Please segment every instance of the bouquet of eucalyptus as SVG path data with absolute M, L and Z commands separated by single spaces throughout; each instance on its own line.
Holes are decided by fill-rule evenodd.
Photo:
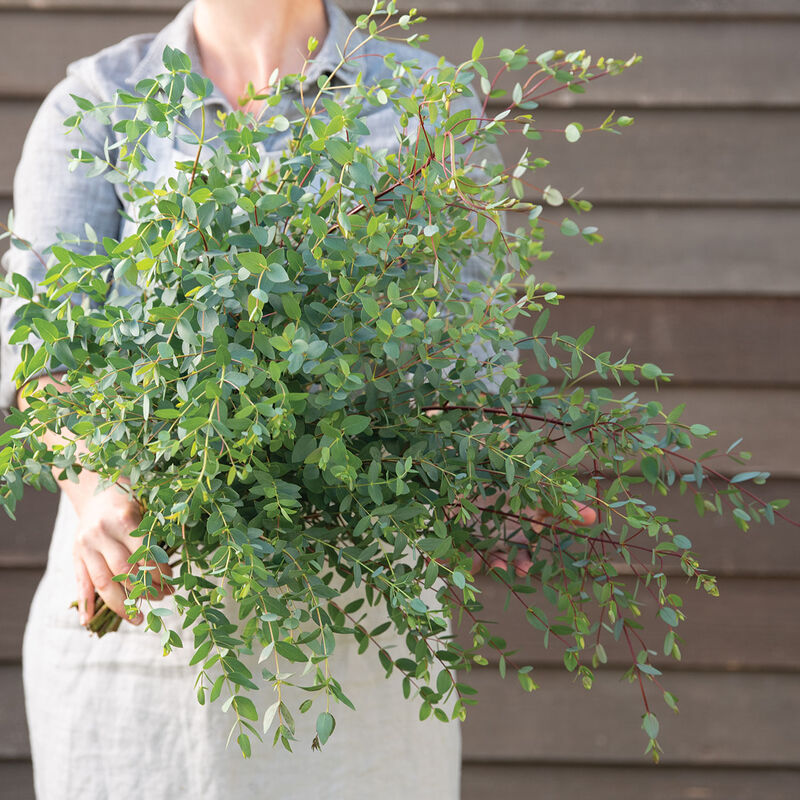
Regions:
M 292 712 L 279 696 L 291 667 L 297 684 L 326 697 L 313 746 L 323 745 L 335 727 L 331 701 L 352 704 L 326 663 L 341 636 L 351 636 L 379 658 L 387 674 L 402 672 L 404 694 L 418 699 L 421 718 L 462 719 L 475 698 L 467 673 L 493 653 L 503 677 L 512 668 L 525 690 L 537 689 L 532 672 L 485 620 L 471 566 L 499 545 L 530 548 L 531 566 L 522 577 L 512 567 L 493 571 L 534 633 L 563 649 L 563 664 L 589 688 L 609 637 L 627 640 L 632 660 L 625 677 L 640 685 L 648 750 L 658 758 L 658 722 L 644 687 L 653 685 L 673 710 L 677 699 L 660 684 L 641 630 L 638 591 L 656 597 L 664 653 L 679 658 L 681 599 L 668 588 L 662 564 L 674 558 L 705 592 L 716 594 L 715 582 L 653 499 L 670 491 L 694 491 L 699 512 L 731 510 L 739 526 L 776 517 L 780 502 L 763 503 L 742 487 L 764 473 L 722 474 L 684 452 L 713 431 L 636 396 L 583 384 L 591 376 L 616 385 L 670 380 L 658 367 L 587 352 L 591 329 L 576 338 L 544 333 L 548 310 L 563 298 L 552 285 L 537 281 L 531 267 L 551 254 L 543 247 L 547 227 L 597 243 L 601 235 L 578 220 L 591 206 L 535 179 L 548 162 L 527 149 L 507 168 L 497 159 L 497 140 L 510 134 L 538 149 L 538 98 L 558 90 L 583 92 L 595 77 L 620 74 L 639 59 L 594 59 L 584 52 L 550 51 L 532 59 L 523 47 L 486 58 L 479 39 L 469 61 L 425 71 L 387 55 L 393 79 L 343 86 L 323 74 L 312 87 L 299 76 L 282 78 L 249 99 L 263 104 L 259 114 L 241 111 L 206 120 L 203 102 L 212 88 L 181 51 L 166 49 L 163 71 L 101 105 L 79 98 L 70 128 L 90 117 L 112 123 L 116 136 L 102 158 L 76 149 L 73 166 L 125 185 L 132 233 L 119 241 L 106 238 L 81 255 L 68 235 L 52 246 L 46 279 L 37 288 L 18 274 L 2 284 L 2 294 L 23 299 L 13 341 L 25 343 L 18 385 L 47 370 L 64 372 L 70 391 L 27 387 L 29 408 L 13 411 L 0 444 L 1 501 L 11 514 L 26 485 L 56 490 L 53 471 L 63 478 L 87 469 L 125 487 L 142 506 L 141 546 L 130 558 L 128 606 L 144 607 L 148 627 L 162 636 L 165 651 L 192 644 L 200 698 L 233 707 L 242 751 L 274 725 L 274 743 L 294 740 Z M 399 35 L 416 44 L 426 37 L 401 33 L 423 19 L 380 2 L 357 21 L 358 45 Z M 176 163 L 173 175 L 151 179 L 145 137 L 177 138 L 194 154 Z M 151 607 L 153 565 L 169 562 L 180 626 L 166 627 L 163 608 Z M 372 111 L 395 115 L 396 146 L 377 150 L 363 143 Z M 270 709 L 257 709 L 247 695 L 257 679 L 275 684 L 279 698 Z M 409 654 L 396 658 L 373 640 L 390 626 L 405 637 Z M 120 619 L 100 604 L 88 627 L 101 635 L 116 628 Z M 83 441 L 86 452 L 41 444 L 46 429 Z M 371 631 L 359 622 L 362 603 L 384 608 L 385 621 Z M 290 114 L 273 113 L 292 80 L 304 87 Z M 531 349 L 544 374 L 523 375 L 517 354 Z M 469 625 L 471 647 L 447 634 L 449 620 Z M 633 120 L 612 114 L 596 130 L 616 134 Z M 261 651 L 264 670 L 254 679 L 240 659 Z M 559 134 L 575 142 L 591 130 L 575 121 Z M 283 139 L 280 157 L 264 160 L 260 145 Z M 597 524 L 580 526 L 582 504 L 596 509 Z M 343 606 L 341 595 L 361 586 L 363 599 Z M 504 213 L 513 211 L 524 224 L 510 231 Z M 485 278 L 464 273 L 481 263 Z M 635 585 L 619 573 L 623 561 Z

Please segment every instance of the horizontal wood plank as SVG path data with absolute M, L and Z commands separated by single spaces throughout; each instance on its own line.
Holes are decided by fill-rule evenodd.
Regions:
M 740 436 L 746 437 L 740 448 L 747 447 L 754 451 L 753 469 L 771 469 L 774 474 L 765 486 L 750 487 L 754 494 L 764 500 L 789 499 L 791 505 L 784 511 L 791 519 L 800 520 L 800 482 L 781 478 L 800 477 L 796 459 L 796 441 L 792 434 L 800 423 L 796 393 L 786 391 L 684 390 L 661 391 L 658 398 L 668 410 L 685 400 L 689 404 L 684 419 L 719 427 L 716 445 L 722 452 Z M 669 498 L 653 500 L 660 512 L 677 519 L 674 529 L 690 538 L 704 568 L 715 574 L 759 576 L 773 575 L 800 576 L 800 538 L 792 526 L 779 520 L 774 527 L 764 524 L 743 533 L 732 524 L 729 516 L 706 515 L 701 519 L 696 514 L 690 493 L 681 498 L 675 491 Z M 0 518 L 0 566 L 44 566 L 57 505 L 57 496 L 28 489 L 18 508 L 16 523 L 3 514 Z M 651 500 L 650 494 L 644 491 L 641 496 Z
M 482 0 L 426 0 L 419 8 L 427 14 L 447 12 L 455 14 L 468 12 L 487 17 L 499 14 L 517 16 L 521 14 L 529 14 L 545 16 L 572 15 L 595 17 L 607 15 L 624 17 L 699 16 L 723 17 L 734 16 L 800 16 L 796 4 L 791 0 L 726 0 L 722 3 L 717 0 L 562 0 L 555 6 L 548 0 L 501 0 L 490 7 Z M 370 5 L 362 0 L 341 0 L 341 6 L 346 9 L 363 10 Z M 70 0 L 54 0 L 58 2 L 70 2 Z M 44 2 L 49 0 L 32 0 Z
M 492 797 L 511 798 L 534 797 L 538 800 L 562 800 L 567 797 L 581 798 L 591 796 L 592 800 L 695 800 L 751 800 L 758 797 L 772 800 L 795 800 L 800 794 L 800 772 L 787 769 L 696 768 L 660 766 L 588 766 L 584 764 L 557 766 L 546 764 L 526 765 L 514 764 L 474 763 L 466 762 L 462 770 L 462 800 L 485 800 Z
M 644 386 L 634 387 L 625 385 L 620 389 L 614 388 L 614 397 L 609 403 L 618 402 L 635 390 L 640 405 L 658 401 L 666 413 L 684 405 L 680 423 L 686 425 L 703 423 L 715 431 L 716 435 L 695 439 L 693 449 L 680 450 L 680 456 L 669 456 L 677 474 L 693 471 L 693 466 L 681 457 L 696 457 L 712 449 L 717 451 L 717 457 L 706 465 L 721 475 L 730 477 L 742 471 L 761 470 L 768 472 L 774 478 L 800 478 L 800 467 L 797 462 L 797 431 L 800 427 L 800 406 L 796 390 L 777 388 L 726 388 L 662 387 L 660 391 Z M 735 445 L 734 452 L 747 451 L 752 453 L 752 459 L 743 467 L 725 456 L 727 449 Z M 761 487 L 750 484 L 744 487 L 758 495 Z M 717 476 L 710 481 L 722 486 L 723 480 Z M 705 489 L 712 490 L 707 481 Z M 792 514 L 797 519 L 797 509 Z
M 590 786 L 594 800 L 640 800 L 644 795 L 651 800 L 752 800 L 755 796 L 774 800 L 795 800 L 800 792 L 800 772 L 792 769 L 724 768 L 671 767 L 667 765 L 592 766 L 583 764 L 554 765 L 548 764 L 533 765 L 466 761 L 461 769 L 462 800 L 484 800 L 488 797 L 527 797 L 534 786 L 537 800 L 561 800 L 566 796 L 579 796 Z M 0 761 L 0 783 L 9 798 L 16 800 L 34 800 L 32 770 L 29 760 Z
M 0 785 L 7 797 L 16 800 L 35 800 L 33 784 L 32 766 L 29 760 L 19 760 L 17 761 L 0 761 Z
M 673 375 L 673 385 L 749 385 L 800 386 L 800 353 L 796 345 L 800 307 L 800 299 L 675 297 L 600 297 L 570 295 L 556 308 L 552 308 L 545 336 L 555 332 L 576 337 L 589 327 L 595 327 L 595 333 L 587 348 L 592 353 L 610 351 L 615 359 L 629 352 L 629 360 L 637 363 L 652 362 Z M 536 317 L 518 320 L 517 327 L 529 333 Z M 538 371 L 535 359 L 528 351 L 525 362 L 529 372 Z
M 40 567 L 45 564 L 56 514 L 58 497 L 48 492 L 30 490 L 26 488 L 23 499 L 18 505 L 16 512 L 16 520 L 11 520 L 4 511 L 0 511 L 0 566 L 29 568 Z M 0 426 L 0 430 L 5 430 L 5 426 Z
M 746 469 L 760 469 L 768 471 L 775 477 L 800 477 L 800 465 L 797 458 L 797 432 L 800 428 L 800 405 L 796 391 L 787 389 L 753 388 L 743 389 L 674 387 L 658 391 L 640 388 L 639 395 L 642 402 L 659 401 L 669 410 L 685 403 L 686 409 L 680 420 L 685 423 L 704 423 L 719 433 L 715 438 L 698 440 L 699 450 L 695 450 L 696 454 L 713 447 L 724 453 L 727 448 L 741 438 L 743 442 L 735 449 L 751 451 L 753 456 Z M 745 469 L 723 459 L 716 462 L 715 469 L 730 475 Z M 799 517 L 795 508 L 794 518 Z
M 535 189 L 551 184 L 561 190 L 565 197 L 579 194 L 590 201 L 629 204 L 633 202 L 678 205 L 744 205 L 797 203 L 800 199 L 800 161 L 787 151 L 790 141 L 800 137 L 800 112 L 774 111 L 760 113 L 758 125 L 751 125 L 751 111 L 637 110 L 634 124 L 620 136 L 587 133 L 577 144 L 568 144 L 560 131 L 576 119 L 588 127 L 599 126 L 608 114 L 606 109 L 579 112 L 546 109 L 536 116 L 537 127 L 557 132 L 545 133 L 540 142 L 527 142 L 519 133 L 501 138 L 500 145 L 505 165 L 514 165 L 528 145 L 533 155 L 546 157 L 551 165 L 528 176 L 528 198 L 541 203 L 541 195 Z M 565 215 L 563 207 L 547 208 L 547 216 L 560 222 Z
M 661 20 L 657 25 L 650 21 L 593 18 L 589 20 L 519 18 L 513 22 L 499 18 L 478 22 L 468 17 L 456 21 L 432 18 L 423 28 L 431 37 L 425 47 L 458 63 L 469 59 L 478 34 L 485 39 L 484 53 L 491 56 L 504 47 L 526 46 L 531 57 L 549 49 L 584 50 L 595 58 L 608 55 L 626 59 L 634 53 L 643 57 L 643 61 L 617 78 L 604 77 L 591 83 L 584 95 L 563 90 L 541 99 L 546 106 L 582 106 L 596 104 L 636 107 L 662 106 L 743 107 L 797 106 L 800 78 L 787 75 L 786 53 L 800 37 L 800 24 L 784 21 Z M 515 81 L 524 81 L 532 70 L 528 68 L 504 76 L 497 85 L 509 92 Z M 740 54 L 753 49 L 763 54 L 758 60 L 742 59 Z M 554 88 L 557 84 L 543 85 L 541 92 Z M 785 80 L 773 81 L 776 74 L 786 75 Z M 495 69 L 486 63 L 492 75 Z M 770 54 L 773 43 L 777 49 Z
M 77 14 L 66 11 L 30 11 L 0 10 L 0 96 L 42 97 L 64 76 L 67 65 L 78 58 L 90 55 L 133 34 L 158 31 L 166 25 L 175 14 L 171 13 L 141 12 L 134 14 L 112 14 L 96 11 Z
M 539 279 L 551 281 L 565 293 L 668 294 L 717 296 L 726 295 L 800 295 L 800 275 L 794 250 L 786 245 L 793 235 L 797 217 L 796 209 L 613 206 L 605 207 L 601 204 L 579 219 L 581 224 L 597 226 L 604 237 L 602 244 L 590 245 L 581 237 L 563 237 L 555 230 L 548 232 L 547 248 L 555 252 L 548 261 L 532 265 L 532 270 Z M 507 223 L 511 230 L 529 227 L 521 214 L 510 214 Z M 557 221 L 562 217 L 550 210 L 548 216 Z
M 550 0 L 499 0 L 490 6 L 482 0 L 423 0 L 417 7 L 425 14 L 446 14 L 459 15 L 467 13 L 482 17 L 530 15 L 539 17 L 566 16 L 590 17 L 601 16 L 648 18 L 671 17 L 709 17 L 716 18 L 739 17 L 751 18 L 770 17 L 792 18 L 800 16 L 800 12 L 794 0 L 727 0 L 722 3 L 717 0 L 563 0 L 555 7 Z M 112 9 L 116 11 L 136 11 L 166 8 L 176 11 L 184 0 L 0 0 L 0 7 L 12 8 L 63 9 L 79 10 L 94 9 Z M 339 5 L 350 13 L 365 13 L 372 5 L 364 0 L 339 0 Z
M 673 375 L 672 385 L 797 387 L 800 383 L 800 353 L 796 346 L 797 320 L 800 316 L 800 298 L 673 296 L 614 296 L 568 293 L 559 307 L 550 308 L 550 319 L 545 332 L 576 336 L 592 326 L 596 330 L 588 348 L 591 353 L 610 351 L 615 359 L 628 352 L 631 362 L 652 362 Z M 531 352 L 525 351 L 522 358 L 527 372 L 539 372 L 538 366 Z M 517 322 L 519 330 L 528 331 L 537 319 L 521 317 Z M 543 272 L 535 267 L 539 280 L 548 278 L 546 263 Z
M 720 598 L 709 597 L 701 590 L 695 590 L 693 580 L 674 578 L 670 584 L 670 591 L 678 593 L 684 601 L 683 610 L 687 618 L 676 630 L 682 638 L 682 660 L 667 659 L 660 654 L 667 627 L 653 617 L 657 606 L 644 588 L 640 592 L 645 643 L 659 654 L 652 661 L 660 668 L 672 670 L 779 671 L 800 671 L 800 639 L 788 633 L 800 615 L 800 581 L 783 579 L 753 580 L 731 578 L 720 581 Z M 485 609 L 479 615 L 480 619 L 494 623 L 490 627 L 494 634 L 505 638 L 510 648 L 518 649 L 515 661 L 555 667 L 561 664 L 564 651 L 573 642 L 561 642 L 553 637 L 548 648 L 543 646 L 541 633 L 533 629 L 524 617 L 524 606 L 514 597 L 510 598 L 508 609 L 504 610 L 507 592 L 502 582 L 481 574 L 477 579 Z M 42 572 L 34 569 L 0 569 L 0 604 L 5 610 L 4 621 L 0 629 L 0 662 L 13 662 L 19 660 L 28 608 Z M 601 637 L 611 665 L 628 667 L 631 657 L 623 641 L 616 642 L 606 633 Z M 555 621 L 557 611 L 548 605 L 540 593 L 522 596 L 523 600 L 544 610 L 551 622 Z M 469 645 L 469 620 L 466 616 L 460 629 L 460 642 Z M 591 621 L 598 619 L 596 607 L 586 606 Z M 488 648 L 485 654 L 491 661 L 498 654 Z M 590 664 L 591 653 L 588 649 L 585 661 Z
M 570 297 L 577 295 L 634 295 L 729 296 L 759 297 L 800 296 L 800 274 L 793 249 L 786 244 L 795 233 L 797 214 L 795 209 L 775 209 L 699 208 L 598 206 L 581 221 L 597 226 L 606 239 L 602 244 L 591 246 L 580 237 L 563 237 L 553 230 L 549 235 L 547 247 L 555 251 L 549 261 L 532 264 L 532 270 L 538 279 L 551 282 Z M 0 221 L 5 221 L 12 206 L 12 198 L 0 196 Z M 519 215 L 509 215 L 508 229 L 526 228 L 526 220 Z M 8 240 L 1 240 L 0 255 L 7 249 Z
M 662 655 L 662 646 L 668 627 L 656 619 L 657 602 L 644 586 L 638 593 L 642 615 L 639 621 L 645 628 L 640 634 L 648 648 L 656 652 L 651 661 L 660 669 L 672 672 L 687 670 L 750 671 L 797 671 L 800 667 L 800 638 L 789 633 L 800 615 L 800 582 L 773 578 L 762 580 L 722 579 L 719 584 L 720 596 L 716 598 L 694 588 L 694 579 L 672 578 L 668 590 L 681 596 L 686 619 L 674 630 L 684 641 L 679 644 L 683 658 L 678 662 Z M 548 649 L 543 646 L 543 634 L 533 628 L 524 616 L 525 606 L 513 595 L 505 608 L 508 592 L 504 578 L 493 580 L 485 575 L 479 575 L 478 582 L 485 608 L 478 616 L 483 620 L 495 623 L 489 626 L 493 634 L 503 637 L 510 648 L 518 650 L 513 661 L 546 666 L 560 666 L 566 649 L 575 643 L 551 636 Z M 605 631 L 601 638 L 610 664 L 625 669 L 632 663 L 624 637 L 617 641 Z M 523 601 L 544 611 L 551 623 L 555 622 L 558 613 L 538 592 L 532 595 L 520 595 Z M 471 621 L 466 617 L 459 636 L 463 644 L 470 645 L 469 629 Z M 596 605 L 586 604 L 585 610 L 591 622 L 595 624 L 600 617 Z M 498 653 L 487 647 L 483 655 L 496 664 Z M 591 646 L 582 657 L 582 661 L 591 665 Z M 634 640 L 635 653 L 642 647 Z
M 566 766 L 477 763 L 463 763 L 461 781 L 461 800 L 484 800 L 488 797 L 527 797 L 534 786 L 537 800 L 561 800 L 566 796 L 579 796 L 590 785 L 593 800 L 640 800 L 643 795 L 652 800 L 750 800 L 754 797 L 767 797 L 771 800 L 795 800 L 800 791 L 800 772 L 788 769 L 676 768 L 665 766 L 591 766 L 571 764 Z M 34 800 L 32 769 L 29 761 L 0 761 L 0 783 L 15 800 Z
M 15 664 L 11 665 L 0 665 L 0 696 L 3 700 L 0 704 L 0 761 L 9 759 L 22 760 L 30 757 L 30 749 L 27 725 L 25 715 L 21 667 Z
M 487 56 L 505 47 L 527 46 L 532 56 L 550 48 L 585 49 L 592 55 L 628 57 L 633 51 L 645 57 L 642 63 L 619 79 L 606 78 L 592 83 L 586 96 L 562 91 L 546 99 L 547 105 L 626 104 L 637 106 L 796 106 L 800 95 L 800 72 L 787 69 L 786 56 L 800 36 L 800 21 L 689 20 L 652 22 L 637 20 L 516 19 L 513 25 L 501 18 L 482 20 L 463 14 L 454 19 L 435 15 L 419 29 L 431 35 L 425 47 L 458 62 L 468 59 L 477 35 L 484 36 Z M 0 96 L 42 97 L 63 75 L 67 64 L 135 33 L 158 31 L 170 20 L 172 13 L 109 14 L 97 11 L 78 14 L 57 10 L 45 12 L 0 9 Z M 741 59 L 738 54 L 749 50 L 761 54 L 757 59 Z M 513 80 L 525 76 L 514 72 Z
M 657 498 L 644 491 L 641 496 L 656 505 L 660 512 L 678 521 L 672 524 L 674 531 L 689 537 L 702 568 L 715 575 L 727 578 L 741 577 L 758 578 L 800 578 L 800 536 L 797 528 L 780 520 L 773 527 L 767 524 L 756 526 L 744 533 L 734 525 L 729 514 L 725 516 L 705 514 L 702 518 L 697 515 L 691 493 L 681 496 L 675 492 L 666 498 Z M 771 478 L 764 486 L 754 487 L 754 493 L 764 500 L 787 499 L 791 502 L 785 511 L 790 518 L 800 521 L 800 482 Z M 666 563 L 663 570 L 668 574 L 681 574 L 677 565 Z
M 515 163 L 527 145 L 532 145 L 531 153 L 548 157 L 552 165 L 531 175 L 532 186 L 555 185 L 569 197 L 583 189 L 582 196 L 593 201 L 620 203 L 751 205 L 761 203 L 800 203 L 800 160 L 794 158 L 794 141 L 800 139 L 800 112 L 772 111 L 761 113 L 758 125 L 753 124 L 747 111 L 672 111 L 642 110 L 636 114 L 636 124 L 621 137 L 596 133 L 571 146 L 560 133 L 546 134 L 542 142 L 528 143 L 519 135 L 503 137 L 502 148 L 506 164 Z M 0 194 L 10 194 L 13 174 L 26 133 L 38 104 L 34 101 L 8 101 L 0 104 L 0 127 L 5 133 L 5 146 L 0 152 Z M 562 129 L 576 117 L 571 112 L 553 109 L 542 113 L 537 124 L 543 128 Z M 600 124 L 606 113 L 593 110 L 579 115 L 587 126 Z M 564 215 L 564 208 L 548 209 L 548 216 L 560 222 Z M 531 187 L 531 199 L 542 199 Z
M 605 761 L 632 764 L 647 763 L 642 751 L 646 743 L 640 727 L 641 703 L 638 687 L 619 680 L 619 672 L 610 669 L 597 675 L 593 689 L 587 692 L 574 682 L 574 677 L 561 669 L 540 668 L 531 674 L 541 688 L 533 694 L 524 693 L 511 672 L 503 682 L 492 666 L 459 677 L 478 689 L 479 704 L 470 708 L 463 730 L 463 753 L 466 761 L 536 762 L 540 761 L 596 764 Z M 676 672 L 663 676 L 662 681 L 679 699 L 681 713 L 675 716 L 661 701 L 652 684 L 648 684 L 654 709 L 659 713 L 664 764 L 699 765 L 717 764 L 744 767 L 799 768 L 800 758 L 794 734 L 795 721 L 800 710 L 800 684 L 795 675 L 772 674 Z M 19 666 L 0 666 L 0 692 L 5 701 L 0 706 L 0 759 L 22 759 L 29 755 Z
M 542 668 L 530 673 L 541 689 L 531 694 L 524 693 L 512 672 L 502 682 L 495 668 L 487 667 L 462 676 L 463 681 L 478 689 L 479 704 L 469 709 L 463 731 L 463 753 L 466 761 L 537 762 L 541 761 L 595 764 L 603 762 L 644 763 L 648 760 L 642 753 L 647 740 L 640 727 L 643 710 L 638 685 L 619 680 L 619 673 L 611 669 L 597 675 L 593 688 L 587 692 L 564 670 Z M 661 727 L 659 738 L 664 751 L 662 764 L 690 766 L 713 764 L 740 767 L 800 768 L 800 753 L 796 745 L 796 721 L 800 708 L 800 684 L 795 675 L 730 673 L 684 673 L 668 673 L 658 680 L 679 698 L 680 713 L 676 715 L 660 700 L 660 693 L 652 683 L 647 684 L 652 709 L 658 714 Z

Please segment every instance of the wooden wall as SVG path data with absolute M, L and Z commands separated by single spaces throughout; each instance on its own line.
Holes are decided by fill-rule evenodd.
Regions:
M 572 147 L 557 135 L 539 148 L 552 162 L 550 181 L 597 203 L 593 218 L 608 239 L 601 247 L 564 239 L 553 258 L 537 270 L 567 293 L 568 301 L 555 316 L 560 332 L 577 332 L 596 323 L 595 347 L 654 361 L 677 377 L 658 397 L 669 407 L 686 400 L 690 416 L 719 430 L 723 447 L 742 435 L 755 463 L 775 476 L 764 496 L 791 498 L 800 507 L 800 356 L 800 268 L 796 236 L 800 203 L 800 3 L 793 0 L 431 0 L 418 3 L 430 16 L 431 47 L 454 59 L 466 58 L 478 34 L 486 38 L 487 52 L 524 43 L 535 53 L 554 47 L 617 55 L 641 52 L 646 61 L 622 78 L 597 82 L 588 96 L 554 99 L 546 113 L 554 128 L 573 120 L 600 121 L 611 106 L 637 119 L 623 137 L 593 136 Z M 484 695 L 464 727 L 463 798 L 571 797 L 712 800 L 800 797 L 800 675 L 800 535 L 788 527 L 758 528 L 745 535 L 720 521 L 698 520 L 685 502 L 672 502 L 707 567 L 722 576 L 717 601 L 682 587 L 688 610 L 683 662 L 667 665 L 666 681 L 682 701 L 678 717 L 660 705 L 666 757 L 656 769 L 643 756 L 636 688 L 619 681 L 625 655 L 616 651 L 588 695 L 559 667 L 557 655 L 531 643 L 521 655 L 536 659 L 539 693 L 522 696 L 512 676 L 504 683 L 493 667 L 474 676 Z M 10 207 L 12 174 L 29 121 L 45 92 L 62 76 L 66 63 L 132 33 L 162 28 L 179 5 L 173 0 L 0 0 L 0 217 Z M 18 655 L 27 607 L 44 563 L 53 512 L 52 498 L 29 497 L 16 525 L 0 519 L 0 784 L 13 798 L 32 798 Z M 496 607 L 503 603 L 494 583 L 481 582 Z M 529 630 L 508 624 L 509 637 L 523 641 Z M 342 3 L 351 12 L 365 2 Z

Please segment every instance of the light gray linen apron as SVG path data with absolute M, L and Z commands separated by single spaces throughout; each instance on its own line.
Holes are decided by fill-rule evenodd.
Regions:
M 296 721 L 298 741 L 290 754 L 279 744 L 273 749 L 270 734 L 262 744 L 253 739 L 253 757 L 244 760 L 234 738 L 226 749 L 234 712 L 221 713 L 220 703 L 202 706 L 196 701 L 194 683 L 197 667 L 188 667 L 191 646 L 163 656 L 159 636 L 127 624 L 102 638 L 91 637 L 78 624 L 76 611 L 68 606 L 76 598 L 71 549 L 78 519 L 68 499 L 62 495 L 45 573 L 33 600 L 24 639 L 23 661 L 26 704 L 38 800 L 190 800 L 237 800 L 247 798 L 270 800 L 413 798 L 458 799 L 459 793 L 461 743 L 459 723 L 418 719 L 419 702 L 403 698 L 399 672 L 386 679 L 373 645 L 360 656 L 353 637 L 339 637 L 329 667 L 357 708 L 355 712 L 340 703 L 331 706 L 337 722 L 335 732 L 319 752 L 311 750 L 317 712 L 324 709 L 319 694 L 307 715 L 295 711 L 308 694 L 284 686 L 283 693 Z M 406 649 L 401 637 L 389 630 L 379 640 L 395 656 Z M 252 696 L 259 710 L 266 709 L 278 697 L 269 685 Z M 364 605 L 368 629 L 383 619 L 383 610 Z M 256 676 L 261 673 L 254 657 L 245 662 Z M 353 588 L 345 594 L 345 604 L 359 595 Z

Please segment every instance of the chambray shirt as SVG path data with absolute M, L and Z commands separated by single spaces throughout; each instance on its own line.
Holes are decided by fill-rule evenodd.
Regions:
M 50 92 L 39 109 L 28 132 L 14 181 L 15 232 L 41 254 L 57 242 L 56 231 L 85 237 L 85 222 L 101 237 L 120 239 L 135 231 L 135 223 L 123 218 L 125 185 L 113 184 L 101 177 L 86 178 L 82 168 L 69 172 L 70 151 L 78 147 L 102 156 L 105 143 L 116 139 L 112 126 L 121 116 L 113 116 L 109 125 L 88 120 L 82 124 L 83 132 L 64 133 L 63 121 L 77 110 L 71 93 L 98 103 L 112 100 L 116 89 L 132 90 L 139 80 L 163 72 L 162 53 L 167 44 L 190 55 L 194 71 L 202 74 L 192 20 L 195 2 L 191 0 L 159 34 L 137 34 L 67 66 L 66 76 Z M 416 58 L 422 71 L 435 67 L 438 56 L 402 43 L 371 41 L 358 51 L 358 56 L 337 67 L 346 48 L 349 54 L 364 36 L 356 30 L 344 48 L 354 24 L 331 0 L 323 0 L 330 30 L 306 72 L 312 85 L 323 71 L 346 84 L 354 83 L 359 73 L 367 85 L 392 76 L 382 57 L 395 52 L 398 61 Z M 8 343 L 21 301 L 7 297 L 0 305 L 0 410 L 15 405 L 17 388 L 11 378 L 20 361 L 21 345 Z M 391 105 L 365 108 L 362 118 L 371 132 L 362 142 L 375 149 L 397 147 L 398 116 Z M 148 135 L 145 145 L 156 160 L 147 166 L 148 180 L 167 175 L 176 161 L 195 156 L 195 148 L 177 138 L 171 141 Z M 35 287 L 46 271 L 33 252 L 11 247 L 1 259 L 7 274 L 22 273 Z M 491 267 L 485 257 L 472 256 L 462 267 L 462 278 L 487 284 Z M 207 119 L 215 119 L 217 110 L 232 111 L 229 103 L 216 88 L 205 101 Z M 262 143 L 265 158 L 281 153 L 289 133 L 282 133 Z M 291 117 L 294 90 L 286 93 L 274 112 Z M 496 146 L 486 147 L 481 154 L 489 160 L 501 160 Z M 199 131 L 200 109 L 188 122 Z M 69 246 L 83 252 L 91 252 L 91 243 Z M 465 99 L 466 103 L 478 112 L 477 99 Z

